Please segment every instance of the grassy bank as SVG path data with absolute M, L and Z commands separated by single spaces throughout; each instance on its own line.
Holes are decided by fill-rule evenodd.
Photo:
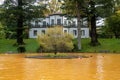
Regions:
M 90 39 L 83 39 L 82 42 L 82 48 L 81 52 L 105 52 L 116 53 L 120 53 L 120 39 L 99 39 L 99 42 L 102 44 L 96 47 L 92 47 L 89 45 L 88 45 L 90 41 Z
M 96 47 L 92 47 L 89 45 L 90 39 L 82 39 L 82 50 L 78 52 L 109 52 L 114 53 L 112 52 L 120 53 L 120 39 L 99 39 L 99 40 L 101 44 L 101 45 Z M 4 39 L 0 39 L 0 53 L 13 52 L 18 52 L 16 51 L 17 47 L 13 46 L 13 45 L 16 41 L 12 39 L 8 40 Z M 36 52 L 36 51 L 39 46 L 37 41 L 35 40 L 37 39 L 27 39 L 23 41 L 26 43 L 26 47 L 25 45 L 26 49 L 26 50 L 29 54 L 30 51 L 30 53 L 34 52 L 32 53 Z
M 8 52 L 9 53 L 13 52 L 16 53 L 17 51 L 17 47 L 12 45 L 15 44 L 16 40 L 14 39 L 0 39 L 0 53 L 4 53 Z M 25 44 L 26 50 L 26 52 L 30 53 L 28 52 L 32 53 L 36 52 L 36 51 L 39 46 L 38 41 L 37 43 L 36 39 L 25 39 L 24 41 L 26 45 Z

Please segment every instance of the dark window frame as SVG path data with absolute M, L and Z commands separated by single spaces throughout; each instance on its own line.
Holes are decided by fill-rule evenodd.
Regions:
M 34 30 L 33 33 L 34 36 L 37 36 L 37 30 Z

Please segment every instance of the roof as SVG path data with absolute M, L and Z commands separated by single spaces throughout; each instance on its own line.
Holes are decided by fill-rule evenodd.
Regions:
M 52 14 L 48 15 L 48 16 L 59 15 L 64 16 L 66 14 L 60 13 L 56 13 Z

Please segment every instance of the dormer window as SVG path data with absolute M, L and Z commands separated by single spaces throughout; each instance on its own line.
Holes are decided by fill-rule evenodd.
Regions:
M 35 21 L 35 25 L 37 28 L 38 24 L 38 21 Z
M 75 28 L 76 24 L 76 23 L 77 22 L 73 21 L 73 25 Z
M 68 25 L 71 26 L 71 21 L 68 21 Z

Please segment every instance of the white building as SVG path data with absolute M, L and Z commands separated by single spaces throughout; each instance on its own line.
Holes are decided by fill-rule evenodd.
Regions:
M 31 22 L 31 27 L 29 31 L 29 38 L 37 38 L 37 34 L 45 33 L 46 29 L 51 27 L 52 26 L 59 25 L 63 26 L 63 32 L 66 32 L 71 34 L 75 37 L 73 38 L 77 38 L 78 34 L 77 25 L 77 18 L 73 18 L 68 20 L 66 16 L 67 15 L 59 14 L 53 14 L 51 15 L 50 15 L 45 18 L 40 18 L 36 19 Z M 81 31 L 81 38 L 89 38 L 89 27 L 88 29 L 87 24 L 84 23 L 82 26 Z

